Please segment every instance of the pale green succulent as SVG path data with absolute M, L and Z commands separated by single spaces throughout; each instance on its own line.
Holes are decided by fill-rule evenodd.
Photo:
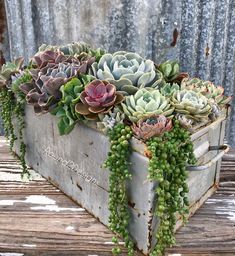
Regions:
M 231 97 L 228 97 L 224 95 L 224 88 L 221 86 L 216 86 L 210 81 L 205 81 L 198 78 L 194 78 L 190 79 L 188 78 L 186 78 L 182 80 L 181 84 L 181 88 L 184 89 L 188 89 L 193 90 L 197 92 L 199 92 L 209 99 L 209 101 L 213 106 L 213 104 L 217 104 L 218 106 L 222 107 L 227 104 L 231 101 Z
M 174 93 L 172 97 L 172 104 L 175 108 L 175 112 L 177 113 L 184 114 L 186 118 L 191 119 L 197 122 L 208 120 L 208 116 L 211 112 L 211 106 L 209 103 L 207 98 L 200 93 L 192 90 L 188 90 L 184 89 L 185 90 L 179 91 Z
M 161 94 L 165 96 L 166 97 L 170 97 L 174 94 L 173 93 L 180 90 L 180 86 L 179 85 L 175 83 L 171 84 L 170 83 L 166 83 L 160 90 Z
M 97 121 L 97 126 L 98 130 L 102 131 L 103 133 L 107 134 L 108 131 L 113 128 L 115 124 L 119 123 L 123 123 L 124 117 L 125 119 L 125 114 L 121 111 L 119 107 L 115 107 L 113 110 L 106 114 L 99 114 L 99 119 L 102 121 L 98 122 Z
M 169 60 L 159 65 L 158 69 L 163 73 L 164 78 L 166 81 L 167 82 L 173 81 L 180 73 L 180 70 L 179 63 L 176 61 Z
M 155 114 L 158 115 L 163 115 L 168 117 L 173 113 L 174 109 L 175 108 L 171 106 L 170 100 L 163 96 L 159 91 L 160 90 L 152 89 L 148 90 L 144 88 L 143 88 L 139 90 L 133 95 L 129 96 L 126 97 L 125 102 L 126 103 L 122 103 L 123 110 L 125 114 L 132 122 L 136 122 L 142 118 Z
M 8 62 L 5 64 L 3 64 L 0 70 L 0 88 L 6 87 L 7 85 L 11 83 L 11 76 L 17 73 L 20 73 L 20 71 L 22 68 L 23 63 L 24 59 L 21 57 L 18 58 L 12 62 Z
M 142 88 L 147 87 L 158 88 L 163 82 L 163 77 L 162 73 L 155 68 L 154 62 L 150 60 L 146 60 L 137 54 L 132 52 L 119 51 L 113 54 L 108 53 L 103 55 L 99 61 L 92 64 L 92 74 L 99 79 L 108 81 L 116 86 L 117 90 L 125 95 L 132 95 Z

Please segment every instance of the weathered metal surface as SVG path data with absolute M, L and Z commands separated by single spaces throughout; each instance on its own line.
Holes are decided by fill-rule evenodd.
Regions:
M 43 43 L 58 44 L 81 40 L 88 42 L 95 46 L 103 47 L 110 51 L 124 50 L 135 51 L 146 57 L 151 58 L 158 63 L 167 59 L 176 59 L 180 61 L 183 71 L 187 71 L 192 75 L 211 80 L 217 84 L 222 84 L 227 94 L 235 94 L 235 0 L 206 0 L 202 1 L 192 0 L 182 0 L 178 1 L 168 0 L 87 0 L 72 0 L 68 1 L 60 0 L 39 0 L 35 1 L 27 0 L 5 0 L 10 48 L 10 57 L 14 58 L 19 55 L 23 55 L 28 58 L 34 54 L 38 46 Z M 231 144 L 235 145 L 235 105 L 233 100 L 233 106 L 228 136 Z
M 25 134 L 25 141 L 27 145 L 27 152 L 26 157 L 27 163 L 46 178 L 50 180 L 66 194 L 71 197 L 99 219 L 103 223 L 107 226 L 109 213 L 108 208 L 108 183 L 109 171 L 102 169 L 102 165 L 107 156 L 109 148 L 108 138 L 97 131 L 81 124 L 77 125 L 69 135 L 65 136 L 59 136 L 57 126 L 57 119 L 49 114 L 38 116 L 35 115 L 31 106 L 27 106 L 25 118 L 26 123 Z M 157 228 L 157 220 L 153 215 L 155 204 L 157 203 L 154 190 L 158 184 L 148 181 L 147 177 L 148 159 L 145 155 L 146 149 L 142 143 L 142 147 L 134 146 L 140 152 L 134 152 L 131 156 L 131 166 L 132 180 L 128 183 L 127 187 L 131 217 L 129 229 L 138 246 L 144 253 L 148 253 L 149 249 L 154 243 L 152 236 L 153 231 Z M 213 123 L 198 131 L 194 136 L 195 151 L 200 162 L 207 162 L 216 156 L 217 151 L 209 151 L 209 145 L 218 146 L 221 140 L 220 135 L 222 133 L 221 129 L 223 121 L 225 117 L 215 124 Z M 187 180 L 190 189 L 189 194 L 189 199 L 191 207 L 215 184 L 215 177 L 218 170 L 216 162 L 206 170 L 199 172 L 190 172 Z M 200 148 L 204 148 L 202 156 Z M 135 140 L 132 145 L 136 145 Z

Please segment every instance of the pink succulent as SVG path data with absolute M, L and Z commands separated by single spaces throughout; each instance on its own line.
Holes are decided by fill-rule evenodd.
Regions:
M 110 111 L 112 107 L 120 103 L 124 98 L 121 94 L 116 92 L 116 87 L 113 85 L 105 81 L 98 80 L 94 80 L 86 86 L 84 91 L 81 93 L 80 98 L 81 102 L 77 103 L 75 108 L 76 112 L 82 115 L 89 119 L 96 119 L 98 115 L 98 113 L 106 113 Z
M 141 139 L 146 140 L 152 137 L 161 135 L 165 132 L 170 131 L 172 127 L 172 120 L 162 115 L 151 115 L 153 116 L 146 117 L 138 121 L 136 125 L 135 122 L 132 126 L 132 129 L 137 138 Z

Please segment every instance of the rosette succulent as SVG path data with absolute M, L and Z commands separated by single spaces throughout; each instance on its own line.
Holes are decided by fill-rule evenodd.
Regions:
M 113 107 L 115 108 L 108 113 L 104 114 L 99 114 L 99 119 L 102 121 L 98 122 L 97 121 L 97 126 L 98 130 L 102 131 L 103 133 L 107 134 L 108 130 L 112 129 L 115 125 L 115 124 L 122 123 L 125 118 L 125 114 L 121 111 L 119 107 Z
M 162 73 L 164 78 L 166 82 L 171 82 L 180 83 L 183 78 L 188 77 L 188 74 L 186 73 L 181 73 L 180 70 L 179 64 L 177 61 L 173 61 L 169 60 L 163 63 L 158 66 L 158 70 Z
M 189 119 L 193 120 L 195 122 L 203 122 L 208 120 L 208 116 L 211 112 L 211 106 L 209 103 L 207 98 L 200 93 L 192 90 L 185 90 L 187 89 L 180 91 L 174 93 L 172 97 L 172 104 L 175 108 L 175 112 L 181 114 L 185 115 L 186 118 Z
M 79 74 L 86 74 L 89 67 L 94 60 L 91 58 L 85 61 L 81 61 L 76 58 L 72 57 L 67 57 L 59 52 L 46 51 L 34 56 L 34 62 L 37 67 L 36 69 L 32 69 L 29 71 L 33 78 L 33 82 L 20 85 L 20 90 L 26 94 L 26 101 L 30 104 L 34 104 L 34 109 L 36 113 L 42 113 L 50 111 L 54 108 L 61 98 L 61 94 L 60 87 Z
M 162 84 L 163 78 L 161 73 L 156 69 L 153 61 L 144 59 L 136 53 L 130 52 L 121 51 L 113 54 L 104 54 L 99 61 L 92 64 L 92 74 L 99 79 L 108 81 L 116 86 L 117 91 L 118 91 L 125 95 L 131 95 L 137 92 L 138 89 L 145 87 L 149 87 L 156 88 Z
M 15 73 L 12 77 L 11 75 L 11 83 L 9 87 L 10 87 L 13 92 L 17 95 L 19 94 L 23 96 L 24 95 L 21 91 L 19 87 L 20 87 L 20 85 L 27 83 L 31 83 L 32 81 L 32 77 L 30 73 L 29 74 L 29 70 L 26 69 L 23 71 L 20 70 L 19 73 Z
M 73 129 L 78 120 L 82 118 L 81 117 L 78 113 L 75 112 L 75 106 L 80 100 L 80 95 L 81 93 L 84 89 L 84 85 L 88 84 L 93 78 L 90 76 L 84 75 L 80 75 L 79 78 L 73 78 L 68 82 L 60 87 L 60 90 L 62 94 L 62 97 L 58 105 L 51 113 L 55 115 L 59 118 L 58 127 L 60 135 L 62 135 L 70 133 Z
M 148 139 L 155 136 L 159 136 L 163 134 L 163 133 L 171 130 L 172 126 L 172 120 L 168 118 L 167 118 L 163 115 L 151 115 L 153 116 L 146 117 L 138 121 L 136 125 L 135 122 L 131 127 L 136 137 L 139 139 L 147 140 Z
M 11 76 L 17 73 L 19 73 L 22 68 L 23 63 L 24 59 L 21 57 L 19 58 L 18 58 L 12 62 L 8 62 L 1 67 L 0 74 L 0 88 L 2 88 L 8 86 L 10 83 L 11 85 Z
M 191 78 L 193 79 L 183 79 L 181 86 L 183 88 L 193 90 L 197 92 L 199 92 L 208 98 L 211 104 L 216 104 L 221 107 L 222 107 L 230 102 L 231 98 L 224 95 L 224 88 L 221 86 L 216 86 L 210 81 L 204 81 L 200 79 L 196 78 Z
M 95 49 L 93 48 L 88 44 L 84 42 L 75 42 L 66 45 L 56 46 L 48 45 L 44 44 L 39 47 L 39 52 L 48 50 L 56 52 L 57 51 L 59 51 L 63 53 L 64 55 L 75 56 L 80 59 L 84 59 L 84 57 L 95 57 L 97 62 L 105 52 L 104 50 L 99 48 Z
M 161 94 L 165 96 L 166 97 L 170 97 L 174 94 L 173 93 L 180 90 L 180 86 L 176 83 L 170 84 L 171 83 L 166 83 L 160 90 Z
M 152 114 L 169 116 L 173 113 L 174 109 L 175 108 L 171 106 L 170 99 L 168 99 L 159 92 L 160 91 L 155 89 L 149 90 L 143 88 L 139 90 L 133 95 L 129 96 L 127 96 L 124 103 L 122 103 L 123 110 L 126 115 L 132 122 L 136 122 L 141 119 Z
M 108 113 L 114 106 L 118 104 L 122 101 L 124 97 L 120 93 L 116 92 L 116 90 L 115 86 L 106 81 L 96 80 L 92 81 L 92 82 L 85 86 L 85 90 L 82 92 L 80 96 L 81 102 L 78 102 L 75 107 L 76 112 L 82 115 L 87 119 L 94 120 L 98 118 L 98 114 L 103 113 Z

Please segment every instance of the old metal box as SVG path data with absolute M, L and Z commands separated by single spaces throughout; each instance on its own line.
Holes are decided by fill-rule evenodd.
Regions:
M 103 224 L 108 225 L 108 215 L 109 217 L 108 205 L 109 171 L 102 169 L 102 165 L 106 158 L 109 148 L 109 144 L 108 137 L 93 129 L 81 124 L 77 125 L 69 135 L 63 136 L 59 136 L 57 125 L 57 119 L 49 114 L 38 116 L 35 115 L 32 107 L 27 105 L 25 119 L 26 124 L 25 133 L 25 142 L 27 146 L 26 160 L 28 165 L 38 172 L 78 203 L 82 205 L 85 209 L 99 219 Z M 157 185 L 155 182 L 151 182 L 147 180 L 148 159 L 145 155 L 146 149 L 145 145 L 136 139 L 132 139 L 132 147 L 134 151 L 131 156 L 131 167 L 132 179 L 127 185 L 131 218 L 129 229 L 138 247 L 143 253 L 148 254 L 151 248 L 155 245 L 154 233 L 157 227 L 158 220 L 153 214 L 155 205 L 157 204 L 154 191 Z M 202 165 L 195 170 L 189 171 L 187 182 L 189 187 L 190 214 L 192 215 L 215 190 L 218 183 L 221 158 L 226 149 L 218 150 L 218 146 L 223 144 L 226 118 L 226 113 L 221 117 L 209 125 L 199 130 L 191 136 L 194 146 L 194 152 Z M 181 220 L 179 216 L 176 229 L 181 225 Z

